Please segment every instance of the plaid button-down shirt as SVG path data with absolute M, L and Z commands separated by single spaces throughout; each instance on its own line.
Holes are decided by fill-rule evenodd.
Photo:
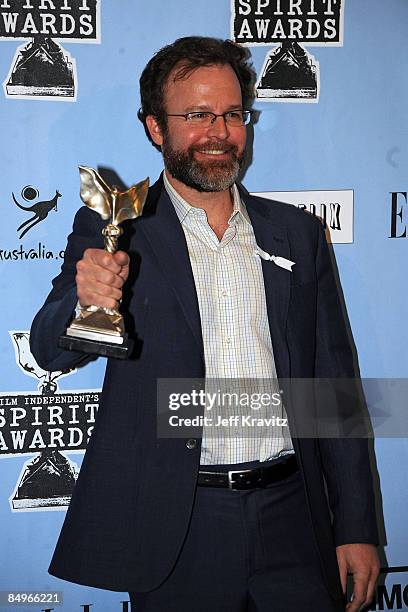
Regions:
M 267 313 L 264 283 L 260 258 L 255 254 L 256 242 L 251 222 L 235 184 L 232 188 L 233 211 L 228 222 L 228 227 L 220 242 L 208 223 L 206 213 L 203 209 L 191 206 L 174 190 L 164 172 L 164 184 L 184 231 L 197 293 L 201 322 L 206 373 L 206 390 L 220 388 L 241 393 L 251 394 L 267 391 L 271 394 L 279 390 Z M 217 412 L 212 409 L 211 414 L 214 425 L 204 425 L 201 456 L 201 464 L 225 464 L 246 462 L 255 460 L 264 461 L 294 452 L 288 427 L 258 427 L 216 426 Z M 243 413 L 258 418 L 276 416 L 286 418 L 284 406 L 253 409 L 246 407 Z M 236 408 L 225 407 L 218 407 L 218 413 L 223 417 L 237 413 Z M 234 379 L 230 385 L 225 379 Z

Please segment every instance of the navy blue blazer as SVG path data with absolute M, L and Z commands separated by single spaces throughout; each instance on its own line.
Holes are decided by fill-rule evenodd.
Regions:
M 81 584 L 119 591 L 146 591 L 155 588 L 167 577 L 175 563 L 187 530 L 193 503 L 200 456 L 201 439 L 194 448 L 187 447 L 185 439 L 159 439 L 156 434 L 156 378 L 198 378 L 206 376 L 198 301 L 184 233 L 160 178 L 150 190 L 142 217 L 126 223 L 123 246 L 131 256 L 131 274 L 126 286 L 123 310 L 127 312 L 127 329 L 136 331 L 138 339 L 134 357 L 125 361 L 108 359 L 97 420 L 49 570 L 55 576 Z M 269 322 L 278 377 L 282 379 L 293 377 L 347 378 L 354 376 L 353 359 L 322 224 L 312 216 L 292 206 L 249 195 L 243 192 L 242 196 L 252 223 L 258 245 L 264 250 L 296 262 L 292 273 L 269 262 L 262 261 Z M 295 437 L 293 441 L 304 484 L 316 543 L 328 589 L 334 598 L 342 599 L 334 546 L 347 543 L 378 543 L 367 441 L 359 439 L 308 439 Z M 75 265 L 87 247 L 103 247 L 101 230 L 104 223 L 95 212 L 83 206 L 76 215 L 61 274 L 53 281 L 53 289 L 33 322 L 31 333 L 32 351 L 40 366 L 49 371 L 76 365 L 84 360 L 84 355 L 59 349 L 56 342 L 72 318 L 76 302 Z M 291 432 L 296 431 L 295 415 L 287 405 Z M 331 516 L 325 491 L 324 478 L 327 484 Z

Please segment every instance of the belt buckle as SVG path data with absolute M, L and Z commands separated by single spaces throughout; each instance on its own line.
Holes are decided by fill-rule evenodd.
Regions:
M 228 471 L 228 488 L 234 491 L 234 487 L 233 485 L 238 483 L 234 483 L 233 479 L 233 475 L 236 474 L 249 473 L 253 471 L 254 470 L 248 469 L 246 470 L 244 470 Z M 235 489 L 235 490 L 239 490 L 240 489 Z

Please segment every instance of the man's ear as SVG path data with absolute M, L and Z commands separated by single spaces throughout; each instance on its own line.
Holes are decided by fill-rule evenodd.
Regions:
M 162 145 L 163 141 L 162 131 L 158 123 L 156 118 L 152 115 L 148 115 L 146 118 L 146 124 L 153 142 L 160 147 Z

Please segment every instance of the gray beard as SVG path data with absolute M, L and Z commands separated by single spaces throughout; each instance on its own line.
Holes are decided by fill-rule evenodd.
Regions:
M 197 161 L 194 157 L 195 147 L 190 147 L 186 152 L 173 149 L 169 143 L 164 140 L 162 147 L 162 151 L 165 167 L 173 177 L 187 186 L 192 188 L 200 192 L 220 192 L 229 189 L 236 181 L 244 161 L 244 154 L 238 157 L 236 146 L 230 147 L 231 153 L 231 160 L 219 160 L 215 159 L 205 163 Z

